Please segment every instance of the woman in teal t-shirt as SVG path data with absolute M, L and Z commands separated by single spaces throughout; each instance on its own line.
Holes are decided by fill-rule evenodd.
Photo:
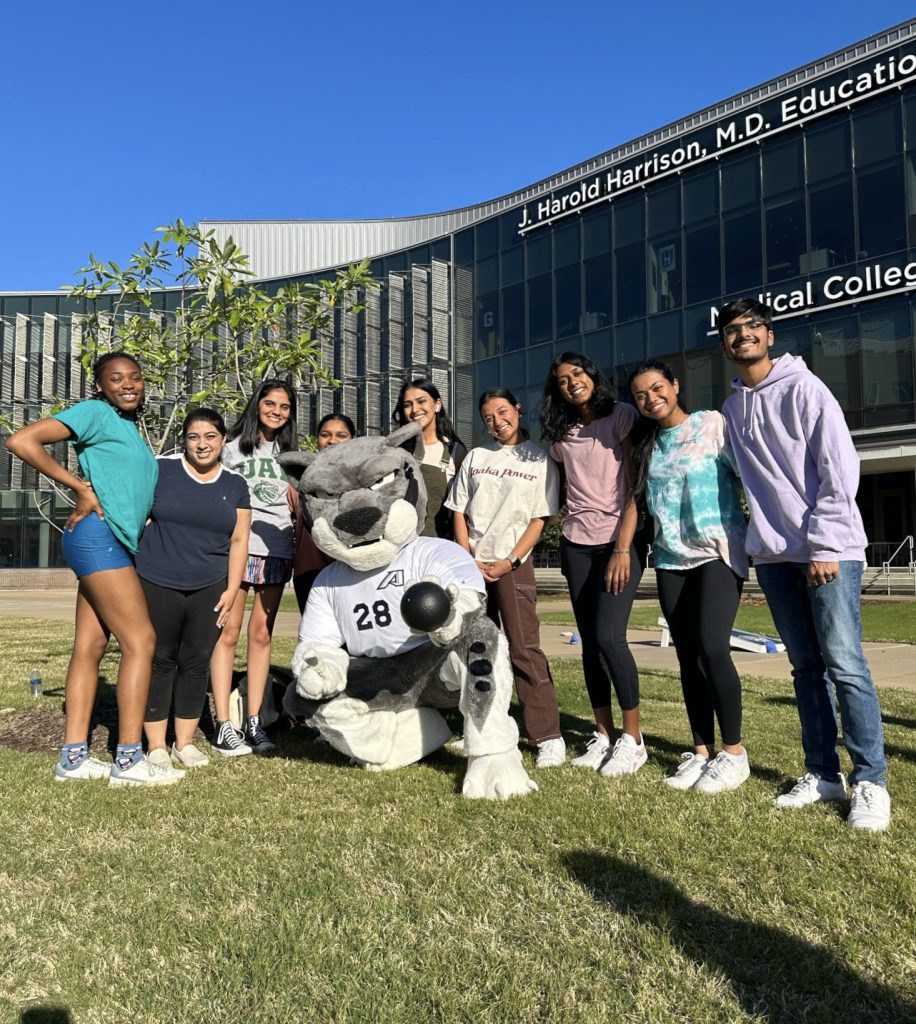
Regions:
M 177 782 L 183 773 L 149 763 L 143 754 L 141 743 L 155 637 L 133 560 L 139 537 L 151 508 L 158 471 L 157 462 L 138 431 L 138 418 L 144 400 L 144 381 L 139 363 L 124 352 L 111 352 L 98 359 L 93 369 L 94 397 L 20 429 L 6 441 L 9 450 L 46 477 L 72 489 L 77 504 L 66 523 L 63 538 L 63 553 L 79 579 L 74 645 L 66 680 L 66 735 L 55 776 L 59 782 L 108 778 L 110 785 L 159 785 Z M 122 653 L 117 682 L 119 736 L 113 765 L 89 756 L 88 737 L 101 660 L 111 633 L 117 638 Z M 44 446 L 65 440 L 74 444 L 83 479 L 77 478 L 51 456 Z

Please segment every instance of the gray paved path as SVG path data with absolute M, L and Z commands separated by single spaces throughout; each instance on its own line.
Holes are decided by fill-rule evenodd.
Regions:
M 916 692 L 916 646 L 890 643 L 864 643 L 864 649 L 877 685 L 896 687 Z M 71 591 L 0 591 L 0 615 L 72 621 L 75 592 Z M 628 636 L 638 667 L 646 669 L 678 670 L 674 647 L 660 647 L 660 631 L 630 630 Z M 733 656 L 741 676 L 755 675 L 791 681 L 791 671 L 785 654 L 760 655 L 735 650 Z M 579 658 L 581 649 L 571 645 L 562 634 L 571 630 L 568 626 L 541 625 L 542 648 L 549 657 Z M 288 637 L 297 635 L 298 616 L 290 612 L 280 612 L 276 628 L 277 635 Z M 540 605 L 551 610 L 569 609 L 569 603 L 561 600 L 543 600 Z

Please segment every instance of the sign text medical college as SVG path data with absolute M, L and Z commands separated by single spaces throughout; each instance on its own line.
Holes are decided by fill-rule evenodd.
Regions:
M 741 146 L 902 84 L 916 76 L 916 54 L 908 53 L 899 57 L 891 55 L 859 71 L 850 71 L 850 76 L 791 94 L 779 100 L 770 118 L 759 112 L 752 112 L 703 132 L 702 137 L 687 140 L 673 148 L 654 152 L 637 162 L 627 162 L 583 180 L 568 190 L 529 203 L 522 207 L 519 233 L 524 234 L 600 202 L 613 200 L 616 195 L 640 187 Z

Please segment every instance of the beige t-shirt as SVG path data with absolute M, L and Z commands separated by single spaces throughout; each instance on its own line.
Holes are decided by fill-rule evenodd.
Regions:
M 492 444 L 472 449 L 463 462 L 456 477 L 446 507 L 466 515 L 471 553 L 480 561 L 492 561 L 508 556 L 533 519 L 556 515 L 559 505 L 559 480 L 556 466 L 544 450 L 534 443 L 526 440 L 515 446 Z

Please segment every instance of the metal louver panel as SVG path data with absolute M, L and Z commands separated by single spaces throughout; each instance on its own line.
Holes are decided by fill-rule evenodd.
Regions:
M 388 278 L 388 323 L 389 345 L 389 370 L 401 369 L 404 365 L 404 331 L 405 283 L 403 278 L 397 275 L 391 274 Z
M 381 416 L 381 388 L 379 382 L 368 380 L 364 382 L 364 418 L 361 427 L 361 432 L 368 435 L 378 435 L 386 432 L 382 429 Z
M 429 347 L 429 310 L 430 306 L 429 285 L 429 274 L 427 268 L 415 266 L 411 271 L 411 355 L 412 361 L 426 363 L 430 360 Z
M 450 276 L 448 262 L 443 260 L 433 260 L 431 270 L 431 359 L 447 361 L 450 356 L 449 319 Z
M 372 374 L 380 372 L 381 368 L 381 299 L 380 290 L 370 290 L 365 296 L 365 358 L 367 373 Z
M 473 271 L 468 267 L 455 267 L 455 313 L 454 330 L 455 358 L 457 363 L 468 363 L 472 360 L 474 311 L 473 300 Z

